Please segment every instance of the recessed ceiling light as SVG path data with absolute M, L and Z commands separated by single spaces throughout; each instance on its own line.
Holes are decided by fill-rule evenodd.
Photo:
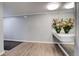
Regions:
M 66 3 L 64 6 L 65 9 L 69 9 L 74 8 L 74 2 L 68 2 L 70 3 Z
M 50 3 L 47 5 L 47 9 L 50 10 L 55 10 L 59 8 L 60 4 L 58 3 Z

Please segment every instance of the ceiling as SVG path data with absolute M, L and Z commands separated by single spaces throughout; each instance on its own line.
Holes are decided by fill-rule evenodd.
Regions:
M 60 2 L 61 6 L 59 7 L 60 8 L 54 11 L 53 10 L 51 11 L 46 9 L 46 7 L 49 2 L 5 2 L 3 3 L 4 9 L 3 8 L 4 12 L 4 16 L 6 17 L 13 16 L 20 16 L 25 15 L 38 14 L 42 14 L 50 12 L 64 12 L 62 11 L 69 12 L 73 12 L 73 9 L 69 9 L 67 10 L 62 8 L 62 6 L 66 3 L 64 2 Z

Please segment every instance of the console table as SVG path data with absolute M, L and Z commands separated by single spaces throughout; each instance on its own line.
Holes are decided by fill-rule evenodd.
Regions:
M 73 55 L 74 55 L 74 39 L 75 35 L 73 34 L 61 34 L 53 33 L 53 39 L 54 41 L 60 48 L 66 56 Z

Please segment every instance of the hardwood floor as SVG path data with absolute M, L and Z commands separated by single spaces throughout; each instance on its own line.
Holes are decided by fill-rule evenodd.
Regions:
M 21 44 L 10 50 L 5 52 L 6 53 L 2 56 L 63 56 L 64 55 L 60 49 L 56 46 L 53 44 L 39 43 L 21 43 Z

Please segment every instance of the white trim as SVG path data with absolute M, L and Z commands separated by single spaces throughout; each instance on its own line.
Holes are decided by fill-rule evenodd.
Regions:
M 13 41 L 23 42 L 27 42 L 38 43 L 43 43 L 54 44 L 58 44 L 56 42 L 52 42 L 40 41 L 32 41 L 22 40 L 10 39 L 6 39 L 4 40 Z
M 2 51 L 1 53 L 0 51 L 0 56 L 4 54 L 5 52 L 6 51 Z
M 23 42 L 27 42 L 38 43 L 43 43 L 54 44 L 59 44 L 57 43 L 59 42 L 53 42 L 41 41 L 32 41 L 22 40 L 10 39 L 6 39 L 4 40 L 13 41 Z M 63 43 L 59 43 L 60 44 L 75 44 L 71 42 L 61 42 Z
M 58 45 L 63 52 L 66 56 L 70 56 L 69 55 L 59 43 Z

